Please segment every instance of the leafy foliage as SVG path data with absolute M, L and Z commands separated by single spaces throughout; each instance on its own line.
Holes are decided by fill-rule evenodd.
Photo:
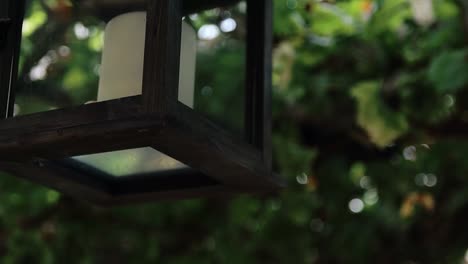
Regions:
M 459 51 L 448 51 L 439 55 L 433 60 L 431 65 L 429 69 L 429 79 L 433 82 L 435 87 L 438 91 L 442 93 L 449 92 L 455 92 L 459 89 L 464 88 L 462 87 L 468 83 L 468 77 L 464 74 L 468 69 L 468 65 L 466 62 L 466 51 L 461 50 Z
M 358 101 L 357 120 L 358 124 L 368 132 L 371 141 L 380 147 L 384 147 L 392 143 L 403 134 L 407 132 L 408 126 L 407 120 L 403 114 L 394 112 L 381 102 L 379 90 L 380 86 L 379 83 L 373 82 L 369 82 L 365 83 L 358 83 L 352 90 L 352 96 Z

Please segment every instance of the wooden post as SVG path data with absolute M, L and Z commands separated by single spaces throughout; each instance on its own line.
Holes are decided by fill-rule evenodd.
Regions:
M 247 72 L 245 121 L 246 137 L 248 141 L 262 151 L 264 163 L 268 168 L 272 168 L 271 145 L 271 139 L 272 119 L 271 112 L 272 110 L 271 99 L 272 43 L 272 0 L 247 0 L 248 5 L 247 32 L 248 30 L 247 49 Z
M 23 22 L 25 4 L 23 0 L 4 0 L 0 2 L 0 119 L 2 119 L 13 115 L 14 101 L 14 89 L 17 77 L 18 59 L 21 41 L 22 22 Z
M 170 102 L 178 100 L 179 72 L 182 23 L 182 15 L 181 0 L 151 0 L 148 2 L 147 17 L 147 21 L 143 83 L 143 105 L 147 112 L 152 113 L 167 113 Z

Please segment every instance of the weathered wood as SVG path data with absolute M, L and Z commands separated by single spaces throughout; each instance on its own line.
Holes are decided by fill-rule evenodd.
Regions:
M 0 15 L 0 54 L 4 52 L 4 50 L 7 45 L 7 44 L 9 29 L 11 25 L 11 19 L 7 17 L 1 17 Z
M 78 106 L 68 108 L 17 116 L 1 121 L 0 128 L 0 138 L 6 134 L 23 133 L 34 133 L 38 131 L 49 130 L 57 130 L 69 127 L 74 127 L 86 124 L 90 124 L 136 117 L 141 116 L 144 112 L 141 102 L 141 96 L 133 96 L 131 97 L 123 98 Z
M 209 175 L 218 179 L 231 186 L 245 187 L 249 186 L 258 188 L 273 189 L 280 186 L 284 186 L 284 182 L 278 178 L 275 178 L 270 169 L 264 164 L 261 151 L 243 141 L 238 139 L 198 113 L 181 103 L 172 104 L 171 116 L 167 121 L 167 128 L 162 134 L 159 141 L 154 144 L 157 148 L 191 166 L 199 169 Z
M 56 162 L 45 162 L 41 164 L 33 163 L 22 163 L 0 162 L 0 167 L 4 171 L 39 184 L 47 186 L 78 199 L 102 206 L 114 206 L 140 202 L 146 202 L 156 200 L 167 200 L 197 198 L 200 197 L 227 198 L 240 193 L 254 193 L 265 194 L 264 190 L 249 188 L 242 189 L 219 184 L 219 186 L 213 182 L 195 181 L 190 179 L 190 177 L 196 178 L 203 174 L 195 171 L 187 171 L 184 176 L 177 181 L 167 178 L 166 185 L 161 186 L 161 182 L 157 180 L 158 175 L 135 176 L 135 181 L 131 177 L 125 178 L 99 178 L 99 175 L 85 174 L 80 171 L 73 170 Z M 182 188 L 176 188 L 171 184 L 175 184 Z M 188 180 L 188 183 L 184 183 L 183 180 Z M 205 185 L 199 185 L 202 183 L 209 183 Z
M 9 3 L 9 1 L 3 1 L 1 2 L 0 3 L 0 51 L 1 53 L 6 45 L 6 43 L 8 38 L 7 38 L 12 20 L 10 16 Z
M 2 122 L 5 126 L 0 131 L 0 160 L 21 161 L 26 164 L 31 163 L 46 166 L 49 160 L 55 160 L 78 155 L 149 146 L 153 146 L 157 149 L 174 157 L 184 163 L 200 170 L 225 186 L 230 186 L 235 189 L 270 190 L 283 185 L 280 180 L 272 176 L 267 167 L 263 164 L 260 151 L 232 136 L 207 119 L 203 117 L 178 101 L 171 109 L 171 115 L 159 118 L 155 115 L 150 116 L 143 113 L 142 106 L 138 104 L 139 96 L 135 97 L 122 99 L 77 107 L 72 109 L 60 110 L 8 119 Z M 69 120 L 81 120 L 81 125 L 68 121 Z M 36 124 L 30 128 L 27 124 Z M 66 179 L 75 180 L 67 176 Z
M 146 7 L 147 0 L 82 0 L 80 4 L 83 9 L 96 15 L 105 21 L 108 21 L 114 17 L 121 14 L 134 11 L 145 11 L 147 6 Z M 183 0 L 182 7 L 182 15 L 187 15 L 215 8 L 232 6 L 242 0 Z
M 144 114 L 143 108 L 140 103 L 141 96 L 126 98 L 75 107 L 68 109 L 63 109 L 12 118 L 0 122 L 0 158 L 4 160 L 19 160 L 65 158 L 70 156 L 108 151 L 129 148 L 147 146 L 150 138 L 158 134 L 163 124 L 162 118 L 156 115 L 150 116 Z
M 0 119 L 2 119 L 13 114 L 14 89 L 12 89 L 16 82 L 18 67 L 18 59 L 20 47 L 22 23 L 24 15 L 24 0 L 2 0 L 0 3 L 0 26 Z
M 109 201 L 112 197 L 107 186 L 101 182 L 94 179 L 90 179 L 88 175 L 83 175 L 74 171 L 52 166 L 45 163 L 40 164 L 36 163 L 26 163 L 0 162 L 0 167 L 2 171 L 9 173 L 15 176 L 23 178 L 28 180 L 54 189 L 58 191 L 77 198 L 99 204 L 104 204 Z
M 247 35 L 247 67 L 246 90 L 245 128 L 248 141 L 262 151 L 262 156 L 264 163 L 268 168 L 272 168 L 272 148 L 271 144 L 272 118 L 271 114 L 272 110 L 271 95 L 272 85 L 272 35 L 272 0 L 248 0 Z
M 188 189 L 179 189 L 157 192 L 139 193 L 135 193 L 131 195 L 114 196 L 113 198 L 105 203 L 101 203 L 101 205 L 110 206 L 115 206 L 129 204 L 159 200 L 170 200 L 191 199 L 203 197 L 209 199 L 230 199 L 233 197 L 243 193 L 248 194 L 260 194 L 258 195 L 272 194 L 271 190 L 267 191 L 253 188 L 239 188 L 223 185 L 216 186 L 206 186 L 198 188 Z
M 9 5 L 10 5 L 9 0 L 5 0 L 0 2 L 0 21 L 7 20 L 11 20 L 10 14 L 10 10 Z
M 188 0 L 184 0 L 183 3 L 183 12 L 181 13 L 185 14 L 183 15 L 196 13 L 202 11 L 220 7 L 226 7 L 234 5 L 237 3 L 241 2 L 241 0 Z
M 178 101 L 179 69 L 182 25 L 181 0 L 153 0 L 148 2 L 148 9 L 146 35 L 144 68 L 143 77 L 143 105 L 145 110 L 149 113 L 167 113 L 169 101 Z

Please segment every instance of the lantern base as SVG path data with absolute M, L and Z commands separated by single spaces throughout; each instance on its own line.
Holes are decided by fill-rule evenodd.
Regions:
M 263 158 L 261 151 L 254 146 L 234 137 L 188 107 L 181 103 L 168 104 L 169 110 L 166 114 L 146 113 L 141 103 L 141 96 L 126 98 L 86 105 L 68 109 L 63 109 L 12 118 L 1 121 L 0 138 L 0 170 L 8 172 L 55 189 L 69 195 L 99 204 L 106 205 L 137 201 L 146 201 L 156 199 L 179 199 L 244 192 L 255 193 L 269 192 L 284 186 L 284 182 L 273 174 Z M 70 157 L 130 149 L 136 148 L 153 148 L 177 160 L 193 169 L 183 169 L 159 173 L 147 173 L 125 177 L 116 177 L 70 161 Z
M 110 177 L 97 171 L 82 173 L 68 164 L 53 162 L 49 162 L 30 164 L 6 162 L 1 162 L 0 167 L 6 172 L 33 182 L 48 186 L 71 197 L 88 202 L 92 204 L 105 207 L 161 200 L 176 200 L 196 198 L 228 198 L 239 193 L 262 194 L 271 194 L 278 190 L 272 189 L 253 189 L 227 186 L 193 169 L 182 169 L 165 173 L 138 175 L 120 178 Z

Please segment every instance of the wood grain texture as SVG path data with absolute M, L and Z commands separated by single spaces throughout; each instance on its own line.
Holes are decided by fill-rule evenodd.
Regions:
M 90 199 L 100 204 L 110 204 L 113 199 L 119 202 L 152 200 L 161 198 L 180 199 L 194 195 L 207 196 L 227 190 L 247 192 L 271 192 L 284 185 L 282 181 L 272 175 L 268 168 L 264 166 L 261 152 L 247 143 L 233 137 L 213 123 L 181 103 L 174 104 L 171 109 L 171 115 L 160 117 L 146 114 L 138 102 L 139 96 L 89 105 L 65 110 L 60 110 L 15 118 L 2 121 L 7 125 L 0 130 L 0 168 L 74 196 L 84 195 L 83 199 Z M 181 180 L 192 184 L 186 193 L 187 186 L 168 185 L 167 181 L 147 180 L 139 183 L 131 180 L 124 183 L 107 182 L 67 166 L 58 166 L 53 161 L 77 155 L 140 147 L 151 146 L 194 168 L 218 182 L 220 186 L 215 188 L 210 183 L 199 179 L 200 186 L 196 186 L 190 179 Z M 75 124 L 68 119 L 81 120 L 81 125 Z M 27 126 L 34 123 L 33 127 Z
M 216 179 L 220 179 L 225 183 L 232 186 L 244 187 L 248 186 L 263 189 L 273 189 L 284 186 L 284 182 L 271 173 L 271 169 L 264 165 L 262 152 L 248 143 L 238 139 L 209 120 L 195 112 L 191 109 L 180 102 L 172 105 L 171 115 L 167 121 L 167 130 L 163 132 L 161 140 L 155 142 L 156 148 L 177 158 L 183 162 L 202 171 Z
M 143 108 L 140 103 L 141 96 L 126 98 L 46 112 L 6 119 L 0 122 L 0 158 L 4 160 L 19 160 L 42 159 L 65 158 L 70 156 L 136 147 L 146 146 L 150 138 L 158 134 L 160 129 L 163 125 L 162 117 L 145 115 Z
M 272 93 L 272 24 L 272 0 L 247 0 L 248 5 L 247 32 L 248 30 L 247 43 L 247 55 L 246 102 L 245 117 L 246 123 L 245 125 L 247 138 L 249 142 L 261 150 L 264 163 L 268 168 L 272 168 L 272 148 L 271 143 L 272 139 L 271 135 L 272 131 L 272 105 L 271 101 Z
M 240 193 L 251 193 L 266 194 L 270 193 L 262 190 L 247 188 L 243 189 L 222 185 L 215 185 L 211 184 L 200 186 L 202 185 L 185 186 L 184 188 L 172 189 L 162 189 L 160 182 L 153 180 L 132 180 L 131 178 L 110 180 L 101 179 L 69 169 L 65 167 L 48 162 L 40 163 L 24 163 L 0 162 L 0 166 L 2 170 L 14 175 L 39 184 L 47 186 L 77 199 L 88 202 L 95 205 L 107 207 L 158 200 L 171 200 L 197 198 L 201 197 L 210 198 L 229 198 Z M 191 175 L 197 176 L 198 172 L 195 172 Z M 190 174 L 185 175 L 190 177 Z
M 205 10 L 207 10 L 215 8 L 231 6 L 241 2 L 241 0 L 198 0 L 200 1 L 194 0 L 184 0 L 183 3 L 183 10 L 182 12 L 184 15 L 196 13 Z
M 108 21 L 121 14 L 134 11 L 145 11 L 147 7 L 147 0 L 82 0 L 80 5 L 105 21 Z M 239 0 L 182 0 L 182 15 L 187 15 L 215 8 L 231 6 L 241 1 Z
M 145 51 L 144 69 L 143 78 L 143 105 L 145 110 L 149 113 L 167 113 L 169 101 L 178 101 L 179 71 L 182 23 L 181 4 L 181 0 L 153 0 L 148 2 L 148 8 Z
M 0 31 L 0 119 L 2 119 L 13 114 L 14 100 L 14 87 L 16 82 L 18 69 L 18 59 L 21 41 L 22 23 L 24 15 L 24 0 L 2 0 L 0 4 Z
M 104 204 L 112 198 L 110 194 L 107 186 L 95 181 L 89 179 L 86 175 L 82 175 L 74 171 L 48 166 L 44 163 L 25 163 L 5 162 L 1 161 L 0 166 L 1 170 L 13 175 L 54 189 L 67 195 L 83 200 L 99 204 Z
M 9 20 L 11 19 L 10 14 L 10 10 L 9 6 L 10 6 L 9 0 L 5 1 L 5 0 L 0 2 L 0 21 L 5 20 Z

